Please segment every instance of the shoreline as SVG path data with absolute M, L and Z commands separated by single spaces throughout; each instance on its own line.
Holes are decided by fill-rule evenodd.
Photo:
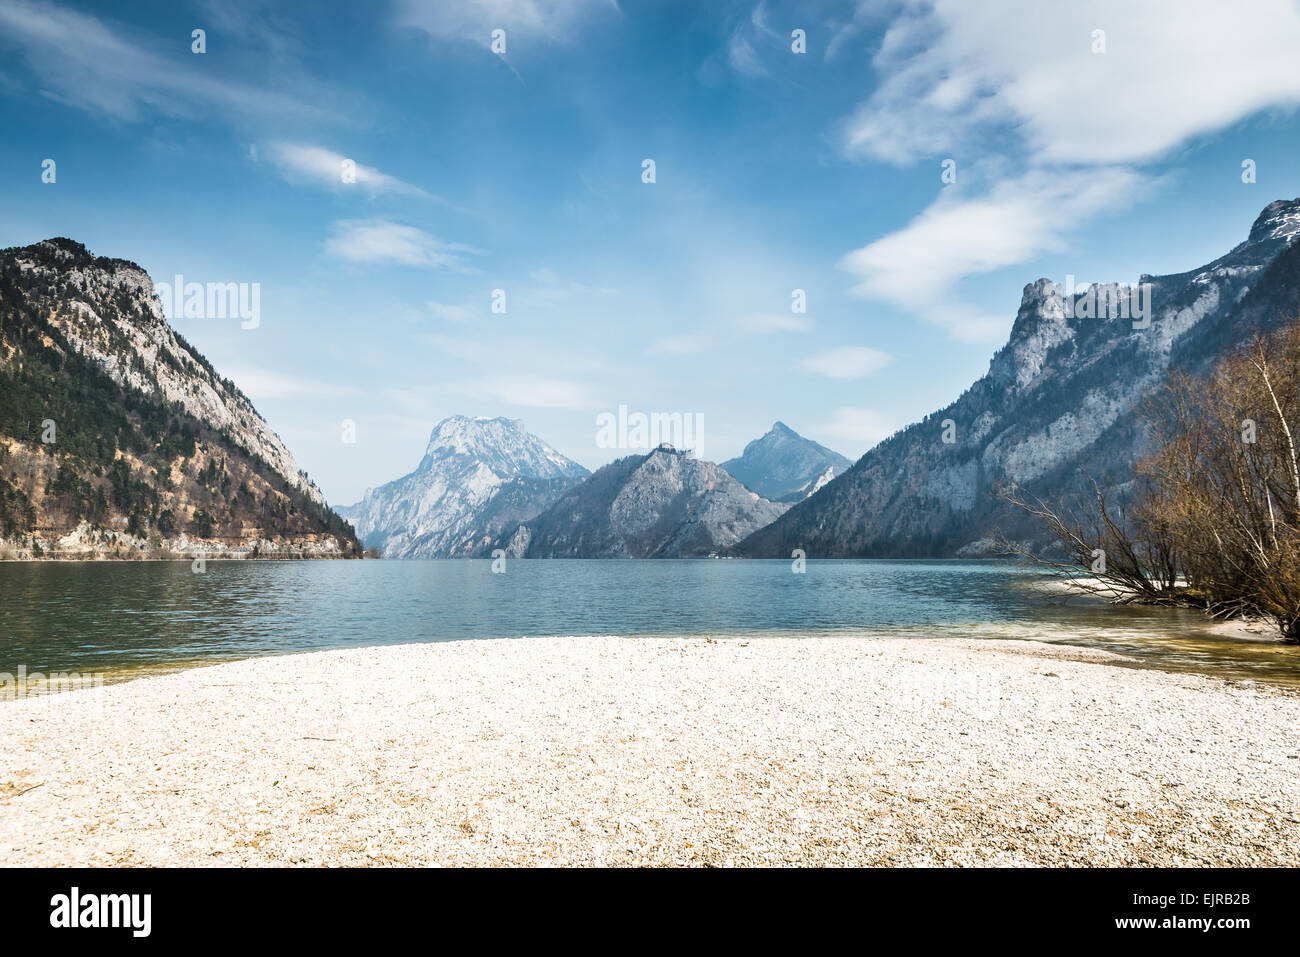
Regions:
M 0 865 L 747 864 L 1059 864 L 1222 865 L 1300 864 L 1300 749 L 1289 738 L 1300 717 L 1300 693 L 1283 688 L 1135 667 L 1123 656 L 1084 647 L 1018 640 L 819 637 L 802 638 L 554 638 L 486 639 L 320 651 L 225 662 L 79 691 L 6 702 L 0 725 L 9 743 L 0 772 Z
M 1277 634 L 1276 626 L 1264 617 L 1216 620 L 1205 615 L 1203 628 L 1224 638 L 1282 645 L 1288 644 Z M 1048 596 L 1060 597 L 1064 601 L 1075 601 L 1094 602 L 1104 605 L 1117 605 L 1114 600 L 1080 585 L 1081 581 L 1094 582 L 1098 579 L 1086 578 L 1049 578 L 1028 581 L 1025 586 Z M 1198 613 L 1198 609 L 1188 606 L 1163 606 L 1138 602 L 1134 607 L 1161 608 Z
M 1114 668 L 1149 670 L 1166 674 L 1198 676 L 1218 681 L 1253 683 L 1300 692 L 1300 674 L 1250 667 L 1260 661 L 1227 656 L 1199 665 L 1161 649 L 1159 637 L 1150 639 L 1151 646 L 1138 651 L 1132 643 L 1114 647 L 1088 634 L 1062 629 L 1046 629 L 1022 622 L 1016 626 L 1023 634 L 1015 634 L 1008 623 L 952 623 L 940 626 L 917 625 L 879 630 L 844 628 L 809 631 L 723 631 L 580 634 L 544 634 L 504 636 L 471 635 L 395 643 L 380 643 L 249 651 L 241 654 L 145 661 L 94 670 L 69 666 L 34 668 L 30 673 L 59 677 L 71 673 L 92 677 L 105 686 L 125 684 L 148 678 L 243 662 L 353 650 L 378 650 L 454 642 L 536 641 L 592 641 L 614 638 L 628 642 L 678 640 L 686 642 L 845 639 L 873 641 L 938 642 L 973 642 L 982 645 L 1041 645 L 1067 657 L 1072 650 L 1099 655 L 1095 662 Z M 1223 622 L 1204 625 L 1213 642 L 1241 642 L 1245 648 L 1284 653 L 1296 648 L 1262 631 L 1268 627 L 1245 622 Z M 0 706 L 36 695 L 81 690 L 76 687 L 46 691 L 33 688 L 30 677 L 22 693 L 15 693 L 15 675 L 0 671 Z

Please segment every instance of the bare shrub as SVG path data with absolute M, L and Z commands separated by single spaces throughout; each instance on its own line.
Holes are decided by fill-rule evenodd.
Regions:
M 1266 336 L 1258 336 L 1219 363 L 1206 379 L 1173 373 L 1141 409 L 1153 451 L 1134 464 L 1135 479 L 1119 504 L 1095 481 L 1093 499 L 1083 507 L 1052 507 L 1015 486 L 1001 490 L 1002 497 L 1038 516 L 1066 552 L 1067 562 L 1051 564 L 1089 572 L 1077 585 L 1116 600 L 1201 607 L 1214 617 L 1263 616 L 1272 620 L 1285 640 L 1300 640 L 1300 372 L 1300 323 Z

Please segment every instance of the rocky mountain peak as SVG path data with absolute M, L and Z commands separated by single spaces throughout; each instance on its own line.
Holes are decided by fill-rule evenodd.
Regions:
M 1007 344 L 992 358 L 989 375 L 996 381 L 1022 389 L 1029 385 L 1041 372 L 1048 353 L 1052 348 L 1072 338 L 1076 331 L 1065 313 L 1062 290 L 1059 284 L 1047 278 L 1041 278 L 1024 286 L 1021 302 Z
M 463 415 L 454 415 L 441 420 L 432 430 L 425 454 L 439 450 L 449 450 L 464 454 L 472 453 L 478 445 L 485 443 L 498 443 L 507 436 L 518 436 L 524 432 L 522 421 L 503 418 L 471 417 Z
M 1127 283 L 1076 287 L 1072 298 L 1055 282 L 1044 278 L 1025 286 L 1008 341 L 993 357 L 988 374 L 951 403 L 872 449 L 853 466 L 736 548 L 740 555 L 785 556 L 795 547 L 823 556 L 910 556 L 983 553 L 1000 537 L 1028 541 L 1043 534 L 1040 524 L 998 497 L 996 489 L 1011 482 L 1052 503 L 1091 498 L 1093 479 L 1119 487 L 1132 477 L 1131 464 L 1146 448 L 1140 405 L 1171 369 L 1200 375 L 1252 333 L 1295 317 L 1300 306 L 1300 241 L 1300 199 L 1270 203 L 1255 221 L 1246 240 L 1210 263 L 1176 274 L 1140 276 L 1151 288 L 1139 294 L 1144 316 L 1109 316 L 1110 304 L 1130 290 Z M 947 419 L 956 424 L 956 442 L 940 442 L 936 425 Z
M 29 299 L 77 352 L 98 364 L 118 384 L 181 406 L 188 414 L 218 430 L 261 459 L 319 506 L 326 504 L 321 493 L 303 473 L 284 444 L 234 384 L 225 379 L 168 324 L 148 273 L 132 261 L 92 255 L 82 243 L 58 236 L 29 246 L 0 250 L 0 264 L 12 264 Z
M 585 469 L 527 431 L 522 420 L 500 417 L 492 418 L 455 415 L 440 421 L 431 432 L 421 469 L 428 470 L 449 457 L 474 460 L 500 477 L 523 476 L 542 478 L 580 477 L 588 474 Z
M 836 476 L 852 465 L 847 458 L 800 435 L 781 421 L 776 421 L 768 432 L 746 444 L 741 456 L 722 463 L 722 468 L 746 486 L 766 498 L 780 502 L 796 501 L 806 496 L 827 469 Z
M 11 464 L 1 497 L 23 502 L 23 513 L 0 516 L 4 536 L 27 530 L 44 536 L 48 546 L 73 557 L 190 550 L 196 541 L 235 557 L 251 554 L 353 554 L 358 543 L 294 460 L 284 444 L 243 394 L 167 323 L 149 274 L 130 260 L 94 256 L 82 243 L 60 237 L 0 251 L 0 378 L 4 379 L 0 443 Z M 22 426 L 48 414 L 58 422 L 58 441 L 34 454 L 32 434 Z
M 740 483 L 719 465 L 667 449 L 655 449 L 646 454 L 627 456 L 607 465 L 560 497 L 550 508 L 503 537 L 499 544 L 515 557 L 546 558 L 702 557 L 718 553 L 779 516 L 789 506 L 771 502 Z
M 367 546 L 380 548 L 388 558 L 431 558 L 464 557 L 478 554 L 503 531 L 543 511 L 560 495 L 589 472 L 526 430 L 522 420 L 454 415 L 440 421 L 432 430 L 425 455 L 416 469 L 404 477 L 367 491 L 359 503 L 339 510 L 353 524 Z
M 1252 226 L 1247 242 L 1252 243 L 1275 239 L 1282 239 L 1289 243 L 1294 242 L 1300 234 L 1300 198 L 1290 200 L 1277 200 L 1265 207 Z

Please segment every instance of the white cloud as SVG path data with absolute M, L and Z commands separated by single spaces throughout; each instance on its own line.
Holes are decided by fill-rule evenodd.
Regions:
M 354 160 L 355 183 L 346 183 L 343 177 L 344 163 L 351 158 L 323 147 L 307 144 L 278 142 L 270 144 L 267 150 L 270 159 L 290 180 L 303 180 L 334 189 L 358 188 L 373 194 L 383 193 L 415 196 L 436 199 L 424 190 L 382 172 L 375 168 L 358 163 Z
M 857 407 L 842 407 L 835 410 L 830 420 L 814 430 L 819 434 L 854 443 L 864 449 L 873 446 L 896 431 L 897 427 L 888 415 L 872 409 Z
M 475 317 L 476 311 L 467 306 L 441 303 L 436 301 L 428 301 L 427 306 L 431 314 L 440 319 L 460 323 L 466 322 Z
M 583 382 L 526 375 L 498 376 L 457 383 L 448 383 L 448 390 L 478 400 L 490 399 L 526 407 L 589 410 L 601 406 Z
M 844 346 L 821 352 L 805 358 L 799 364 L 804 370 L 828 377 L 842 379 L 856 379 L 868 376 L 878 371 L 890 363 L 893 359 L 888 354 L 867 347 L 853 346 Z
M 763 335 L 781 332 L 801 332 L 810 328 L 810 322 L 806 315 L 791 313 L 764 313 L 746 315 L 735 320 L 736 327 L 741 331 L 757 335 Z
M 751 42 L 738 32 L 733 34 L 728 43 L 728 63 L 738 72 L 749 77 L 766 76 L 768 72 L 761 62 Z
M 788 54 L 790 40 L 788 34 L 780 34 L 769 25 L 766 4 L 760 0 L 747 19 L 738 23 L 731 32 L 726 45 L 726 59 L 731 68 L 743 75 L 751 78 L 768 76 L 769 72 L 763 63 L 761 51 L 782 51 Z
M 1260 0 L 1246 9 L 1208 0 L 1097 0 L 1086 5 L 993 0 L 975 4 L 958 0 L 906 0 L 891 21 L 873 61 L 883 82 L 844 128 L 847 152 L 900 165 L 957 158 L 959 181 L 906 227 L 847 255 L 842 264 L 859 279 L 855 294 L 890 301 L 948 329 L 957 339 L 974 340 L 1004 335 L 1010 316 L 990 316 L 960 300 L 955 287 L 963 278 L 1013 265 L 1064 247 L 1071 230 L 1104 213 L 1124 211 L 1147 193 L 1154 181 L 1139 166 L 1267 108 L 1293 108 L 1300 104 L 1300 71 L 1293 67 L 1300 44 L 1300 11 L 1288 0 Z M 968 195 L 962 176 L 992 160 L 1005 176 L 978 196 Z M 1105 30 L 1106 53 L 1092 53 L 1093 30 Z
M 1019 179 L 1002 181 L 986 196 L 970 198 L 946 193 L 905 227 L 845 256 L 842 265 L 860 280 L 853 288 L 854 295 L 890 301 L 948 329 L 956 338 L 971 341 L 985 339 L 1006 331 L 1008 317 L 986 316 L 958 299 L 954 288 L 961 279 L 1025 261 L 1041 253 L 1064 248 L 1073 226 L 1103 212 L 1122 210 L 1150 184 L 1143 176 L 1126 168 L 1107 168 L 1089 170 L 1031 173 Z
M 228 370 L 228 377 L 248 397 L 256 401 L 261 400 L 306 397 L 333 397 L 359 395 L 360 391 L 355 387 L 311 379 L 305 379 L 254 366 L 244 366 Z
M 690 334 L 663 337 L 655 340 L 646 350 L 646 355 L 657 356 L 681 356 L 698 354 L 704 351 L 709 345 L 709 340 L 704 335 Z
M 324 112 L 290 96 L 231 80 L 198 68 L 196 62 L 205 58 L 191 54 L 189 35 L 169 39 L 166 55 L 122 37 L 99 18 L 50 3 L 25 0 L 0 0 L 0 47 L 18 46 L 48 97 L 121 120 L 135 121 L 151 110 L 170 116 L 198 118 L 217 108 L 231 115 L 324 117 Z
M 1209 0 L 1096 0 L 1082 4 L 989 0 L 976 4 L 963 0 L 908 1 L 888 30 L 874 61 L 884 80 L 847 128 L 848 148 L 897 164 L 932 158 L 977 145 L 993 129 L 1021 139 L 1039 162 L 1101 164 L 1140 162 L 1159 157 L 1196 136 L 1220 130 L 1262 109 L 1300 104 L 1300 71 L 1295 68 L 1300 42 L 1300 11 L 1292 0 L 1256 0 L 1246 7 Z M 1105 30 L 1106 53 L 1092 53 L 1093 30 Z
M 490 348 L 482 343 L 464 339 L 458 339 L 440 335 L 421 336 L 421 341 L 425 342 L 448 356 L 468 362 L 485 362 L 489 357 Z
M 602 10 L 618 12 L 616 0 L 399 0 L 396 6 L 396 19 L 399 24 L 422 30 L 437 38 L 464 40 L 488 46 L 491 40 L 491 30 L 499 28 L 506 31 L 507 49 L 512 55 L 518 48 L 512 42 L 539 37 L 558 42 L 568 42 L 576 29 L 594 13 Z
M 336 221 L 333 225 L 331 238 L 327 240 L 325 247 L 327 253 L 341 259 L 356 262 L 429 268 L 449 268 L 468 272 L 463 260 L 463 254 L 473 254 L 479 251 L 467 245 L 444 242 L 417 228 L 381 219 Z

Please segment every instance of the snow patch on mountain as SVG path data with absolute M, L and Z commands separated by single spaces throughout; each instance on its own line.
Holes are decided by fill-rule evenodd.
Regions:
M 414 472 L 367 492 L 358 503 L 337 510 L 352 522 L 365 546 L 380 548 L 387 558 L 432 558 L 465 557 L 481 553 L 505 530 L 539 513 L 589 472 L 529 432 L 519 419 L 456 416 L 441 420 L 432 432 L 423 457 Z

